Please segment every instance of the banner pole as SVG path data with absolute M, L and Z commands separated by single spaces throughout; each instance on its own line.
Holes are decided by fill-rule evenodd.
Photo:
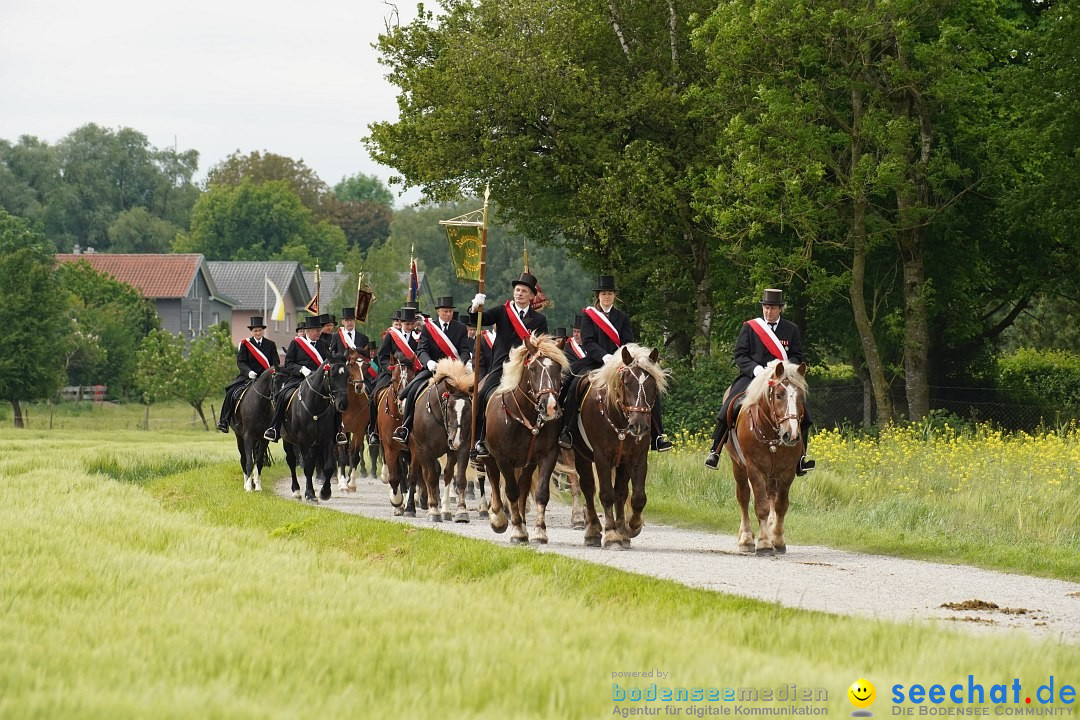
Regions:
M 474 373 L 474 383 L 472 397 L 472 423 L 470 439 L 470 448 L 475 448 L 477 419 L 479 410 L 477 404 L 477 398 L 479 382 L 481 344 L 483 340 L 483 327 L 482 323 L 483 303 L 477 309 L 477 322 L 473 357 Z M 485 186 L 485 193 L 480 237 L 481 241 L 479 277 L 478 282 L 478 293 L 485 293 L 486 254 L 488 219 L 489 197 L 490 186 Z

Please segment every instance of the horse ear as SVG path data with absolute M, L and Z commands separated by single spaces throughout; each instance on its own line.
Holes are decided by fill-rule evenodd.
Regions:
M 623 346 L 621 350 L 621 357 L 623 364 L 628 366 L 633 363 L 633 358 L 626 346 Z
M 655 364 L 658 360 L 659 356 L 658 349 L 654 347 L 649 356 L 650 362 Z
M 534 336 L 531 334 L 524 338 L 523 342 L 529 355 L 535 354 L 536 350 L 536 345 L 532 341 Z
M 785 370 L 785 362 L 777 362 L 775 366 L 774 373 L 774 378 L 778 379 L 784 376 Z
M 800 364 L 798 368 L 798 372 L 801 376 L 805 376 L 807 371 L 807 367 L 805 362 L 804 362 Z

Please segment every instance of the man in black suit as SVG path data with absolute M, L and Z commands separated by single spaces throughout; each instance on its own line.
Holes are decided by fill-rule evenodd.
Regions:
M 780 318 L 784 307 L 782 291 L 778 289 L 765 289 L 761 300 L 762 318 L 757 318 L 744 322 L 735 346 L 733 359 L 740 372 L 728 391 L 728 398 L 717 417 L 717 421 L 712 438 L 711 452 L 705 461 L 706 468 L 715 470 L 719 463 L 719 452 L 725 443 L 728 432 L 727 417 L 730 404 L 735 397 L 746 390 L 753 378 L 766 371 L 766 365 L 774 359 L 783 359 L 796 363 L 805 362 L 799 328 L 794 323 Z M 815 467 L 815 462 L 804 455 L 800 460 L 796 473 L 801 476 Z M 808 440 L 808 432 L 811 421 L 807 410 L 801 424 L 801 432 L 805 444 Z
M 476 457 L 487 457 L 488 453 L 484 440 L 486 431 L 485 420 L 487 401 L 501 380 L 503 365 L 512 349 L 522 344 L 525 337 L 531 333 L 544 334 L 548 332 L 547 317 L 531 308 L 531 304 L 537 293 L 537 279 L 528 272 L 523 272 L 518 278 L 512 281 L 513 297 L 502 304 L 483 310 L 480 325 L 493 325 L 495 329 L 495 338 L 492 345 L 491 365 L 478 388 L 477 406 L 473 409 L 477 416 L 477 440 L 474 451 Z M 479 306 L 485 304 L 486 296 L 482 293 L 477 293 L 468 309 L 473 316 L 469 324 L 475 324 L 475 314 Z
M 415 371 L 421 369 L 417 353 L 419 346 L 419 339 L 414 332 L 418 317 L 416 304 L 408 303 L 394 313 L 391 325 L 383 335 L 383 340 L 377 355 L 377 364 L 379 368 L 379 375 L 369 396 L 374 400 L 380 392 L 392 383 L 392 369 L 395 363 L 395 353 L 400 352 L 412 361 Z M 375 444 L 379 442 L 377 426 L 378 413 L 373 411 L 370 415 L 368 433 L 369 444 Z
M 609 361 L 618 361 L 616 354 L 622 346 L 635 341 L 629 315 L 614 306 L 616 295 L 615 277 L 610 275 L 599 275 L 595 290 L 597 299 L 595 304 L 583 309 L 580 324 L 581 349 L 584 357 L 573 356 L 571 366 L 572 374 L 564 381 L 562 404 L 564 412 L 564 425 L 559 440 L 560 446 L 567 449 L 572 447 L 571 429 L 576 422 L 579 408 L 579 385 L 577 378 L 601 367 Z M 664 437 L 659 396 L 652 408 L 652 449 L 662 452 L 672 449 L 671 443 Z
M 354 349 L 360 352 L 366 357 L 369 338 L 364 334 L 355 329 L 355 308 L 349 307 L 342 309 L 342 325 L 332 334 L 330 344 L 330 356 L 337 361 L 344 362 L 347 358 L 348 350 Z
M 240 373 L 226 388 L 225 397 L 217 426 L 218 430 L 224 433 L 228 432 L 230 422 L 233 416 L 239 390 L 252 382 L 265 370 L 277 367 L 280 362 L 276 343 L 263 337 L 266 327 L 261 316 L 251 316 L 247 327 L 251 332 L 251 337 L 240 342 L 238 347 L 236 363 Z
M 463 363 L 469 362 L 471 355 L 471 348 L 468 338 L 468 328 L 462 323 L 454 319 L 455 310 L 452 296 L 439 297 L 436 306 L 437 318 L 425 317 L 420 324 L 420 336 L 417 355 L 422 368 L 398 396 L 405 400 L 402 425 L 395 430 L 392 439 L 405 446 L 412 428 L 416 399 L 434 373 L 438 361 L 444 358 L 459 360 Z

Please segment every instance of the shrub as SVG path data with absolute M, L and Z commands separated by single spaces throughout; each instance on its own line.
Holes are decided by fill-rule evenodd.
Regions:
M 1039 406 L 1050 412 L 1062 411 L 1074 415 L 1080 412 L 1080 354 L 1062 350 L 1038 350 L 1030 348 L 1021 348 L 997 359 L 997 386 L 1021 394 L 1023 400 Z

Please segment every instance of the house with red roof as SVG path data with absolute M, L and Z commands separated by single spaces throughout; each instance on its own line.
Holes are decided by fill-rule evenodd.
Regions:
M 236 301 L 220 292 L 215 284 L 204 256 L 200 254 L 120 254 L 88 252 L 56 255 L 57 262 L 85 262 L 95 269 L 134 287 L 146 298 L 153 302 L 161 321 L 162 328 L 170 332 L 183 334 L 189 340 L 207 332 L 212 325 L 222 321 L 231 323 Z

